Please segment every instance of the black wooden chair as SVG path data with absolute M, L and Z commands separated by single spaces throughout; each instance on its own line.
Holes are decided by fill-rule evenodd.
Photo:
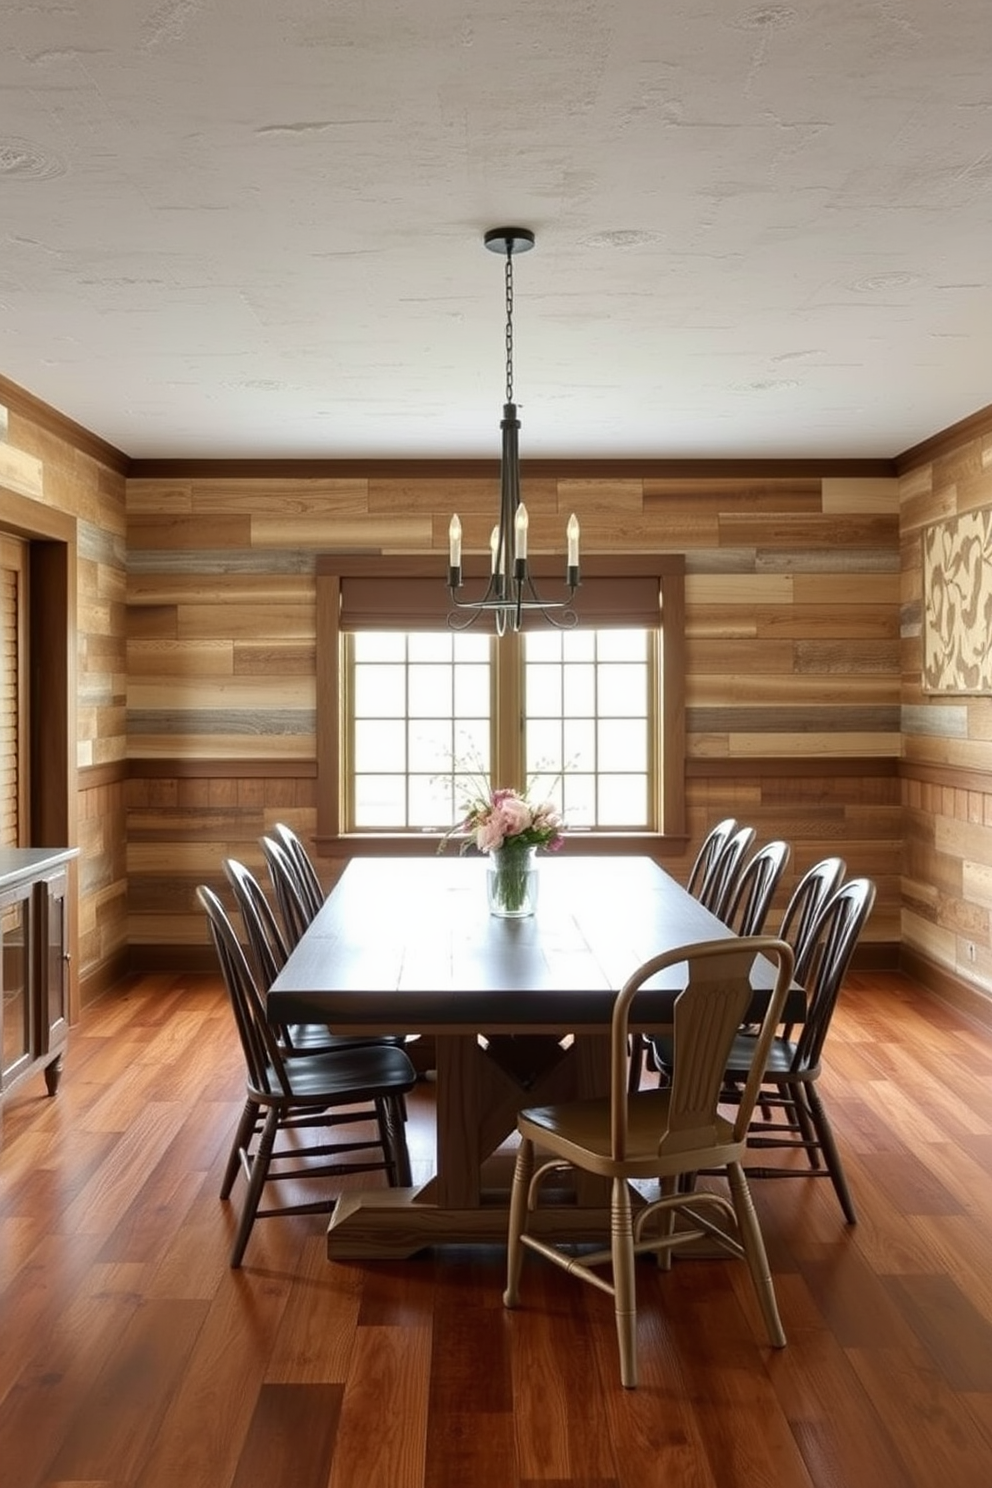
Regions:
M 304 902 L 312 918 L 322 906 L 325 896 L 323 888 L 313 862 L 302 840 L 294 830 L 283 822 L 277 822 L 272 828 L 270 834 L 285 850 L 296 873 L 297 882 Z
M 689 893 L 704 902 L 704 896 L 708 891 L 720 856 L 729 839 L 738 829 L 738 822 L 732 818 L 727 818 L 715 824 L 706 835 L 696 855 L 686 886 Z
M 410 1186 L 411 1172 L 404 1127 L 403 1097 L 416 1084 L 416 1072 L 402 1048 L 386 1044 L 286 1057 L 277 1032 L 266 1020 L 264 996 L 218 895 L 202 885 L 196 895 L 205 912 L 239 1034 L 246 1066 L 246 1102 L 236 1130 L 221 1187 L 221 1199 L 229 1199 L 240 1167 L 244 1171 L 248 1185 L 230 1256 L 231 1267 L 239 1267 L 256 1219 L 292 1214 L 329 1213 L 338 1195 L 262 1208 L 261 1202 L 266 1185 L 286 1180 L 297 1182 L 381 1170 L 392 1186 Z M 332 1142 L 327 1131 L 361 1125 L 367 1128 Z M 281 1136 L 289 1133 L 289 1143 L 278 1144 Z
M 265 861 L 282 924 L 285 943 L 289 950 L 293 950 L 313 920 L 316 912 L 302 886 L 298 870 L 286 848 L 273 837 L 263 836 L 259 842 Z
M 774 840 L 760 847 L 741 869 L 721 918 L 740 935 L 749 936 L 763 933 L 773 897 L 789 859 L 791 850 L 789 844 L 783 840 Z
M 288 950 L 276 916 L 259 882 L 247 867 L 238 860 L 228 858 L 224 863 L 224 871 L 235 897 L 256 977 L 261 988 L 266 992 L 288 959 Z M 404 1040 L 399 1036 L 353 1035 L 336 1033 L 323 1024 L 294 1024 L 281 1027 L 279 1033 L 285 1056 L 382 1043 L 402 1044 Z
M 823 1049 L 840 991 L 856 945 L 875 900 L 875 886 L 868 878 L 857 877 L 843 882 L 823 907 L 805 940 L 806 969 L 802 981 L 807 993 L 807 1011 L 802 1026 L 784 1026 L 774 1038 L 763 1064 L 760 1088 L 748 1132 L 748 1149 L 804 1151 L 808 1165 L 746 1166 L 748 1178 L 830 1177 L 847 1222 L 854 1225 L 857 1217 L 839 1152 L 817 1083 L 821 1073 Z M 727 1062 L 723 1100 L 735 1102 L 750 1079 L 758 1045 L 754 1030 L 742 1029 L 733 1043 Z M 671 1040 L 663 1036 L 654 1040 L 655 1053 L 665 1075 L 672 1077 L 673 1050 Z

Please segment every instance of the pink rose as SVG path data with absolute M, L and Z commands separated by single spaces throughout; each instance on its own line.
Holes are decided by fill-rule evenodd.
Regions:
M 528 805 L 513 793 L 507 793 L 497 802 L 497 814 L 502 826 L 503 836 L 515 836 L 530 827 L 532 823 L 532 813 Z

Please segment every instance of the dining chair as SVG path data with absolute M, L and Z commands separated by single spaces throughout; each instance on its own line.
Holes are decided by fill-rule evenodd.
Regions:
M 288 958 L 288 950 L 276 916 L 258 880 L 240 860 L 229 858 L 224 861 L 224 870 L 237 904 L 253 968 L 259 985 L 266 993 Z M 338 1034 L 323 1024 L 294 1024 L 279 1026 L 278 1033 L 285 1056 L 381 1043 L 403 1044 L 401 1036 L 382 1035 Z
M 833 1132 L 818 1088 L 823 1049 L 837 1001 L 857 943 L 875 900 L 875 886 L 869 878 L 857 877 L 843 883 L 823 907 L 808 937 L 805 985 L 808 1000 L 804 1023 L 781 1028 L 764 1053 L 754 1033 L 744 1028 L 729 1049 L 723 1099 L 734 1104 L 760 1070 L 760 1088 L 752 1110 L 747 1137 L 747 1149 L 803 1151 L 808 1165 L 746 1166 L 748 1178 L 830 1177 L 847 1223 L 856 1224 L 857 1215 Z M 671 1077 L 678 1057 L 672 1045 L 661 1051 L 662 1039 L 655 1046 L 665 1072 Z
M 706 835 L 698 851 L 686 884 L 687 891 L 699 900 L 707 890 L 721 853 L 729 839 L 738 828 L 738 822 L 733 818 L 726 818 L 713 826 Z
M 792 893 L 786 906 L 778 933 L 793 947 L 796 959 L 795 979 L 805 986 L 808 973 L 808 963 L 815 945 L 811 937 L 823 907 L 840 886 L 846 872 L 846 862 L 838 856 L 830 856 L 815 863 L 804 873 Z
M 246 1071 L 246 1101 L 236 1129 L 221 1186 L 221 1199 L 229 1199 L 240 1168 L 248 1184 L 230 1255 L 231 1268 L 240 1267 L 255 1220 L 283 1215 L 329 1213 L 338 1196 L 260 1207 L 266 1185 L 283 1181 L 310 1180 L 370 1171 L 384 1171 L 390 1186 L 409 1187 L 412 1177 L 404 1127 L 403 1098 L 416 1084 L 416 1072 L 402 1048 L 380 1044 L 286 1058 L 276 1031 L 266 1020 L 264 996 L 220 899 L 208 886 L 199 886 L 196 894 L 206 916 L 241 1042 Z M 326 1130 L 358 1125 L 367 1129 L 333 1142 L 326 1139 Z M 278 1145 L 284 1133 L 290 1140 Z M 376 1135 L 367 1135 L 369 1123 Z
M 749 936 L 763 933 L 773 897 L 792 852 L 787 841 L 779 839 L 767 843 L 757 850 L 741 869 L 722 916 L 726 924 L 740 935 Z
M 719 855 L 709 880 L 699 894 L 700 901 L 720 919 L 725 917 L 727 906 L 734 893 L 745 859 L 754 841 L 756 835 L 754 827 L 746 826 L 737 828 L 726 841 Z
M 282 822 L 276 822 L 269 833 L 286 851 L 296 872 L 298 884 L 303 898 L 312 918 L 323 905 L 325 894 L 314 864 L 302 840 L 293 828 Z
M 761 1079 L 761 1061 L 769 1051 L 792 978 L 793 954 L 786 942 L 764 936 L 701 942 L 676 948 L 647 960 L 629 977 L 614 1000 L 611 1023 L 611 1076 L 609 1097 L 527 1109 L 517 1114 L 519 1144 L 511 1193 L 505 1306 L 518 1306 L 523 1253 L 527 1248 L 613 1297 L 622 1384 L 630 1389 L 637 1384 L 635 1256 L 652 1251 L 667 1270 L 673 1250 L 705 1236 L 727 1253 L 746 1260 L 770 1342 L 777 1348 L 786 1344 L 763 1241 L 742 1165 L 749 1119 Z M 574 1244 L 552 1244 L 532 1229 L 544 1178 L 569 1166 L 610 1180 L 610 1245 L 598 1251 L 576 1254 Z M 685 984 L 674 1006 L 675 1075 L 669 1087 L 630 1092 L 627 1088 L 627 1034 L 638 993 L 660 970 L 685 963 Z M 719 1103 L 728 1053 L 752 998 L 751 969 L 760 954 L 775 965 L 775 981 L 756 1043 L 758 1060 L 744 1087 L 733 1122 L 720 1112 Z M 704 1167 L 718 1167 L 726 1176 L 730 1193 L 680 1188 L 680 1180 Z M 660 1193 L 634 1212 L 631 1181 L 657 1179 Z M 535 1149 L 541 1149 L 541 1163 L 535 1170 Z M 675 1231 L 676 1215 L 685 1227 Z
M 286 946 L 290 950 L 294 949 L 316 915 L 301 884 L 298 871 L 285 847 L 273 837 L 265 835 L 259 841 L 265 861 L 282 924 Z

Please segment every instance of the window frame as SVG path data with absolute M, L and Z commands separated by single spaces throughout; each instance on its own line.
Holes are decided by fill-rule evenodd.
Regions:
M 333 857 L 389 852 L 428 855 L 436 850 L 442 834 L 429 832 L 343 832 L 342 809 L 346 789 L 342 726 L 345 716 L 345 678 L 342 667 L 342 588 L 349 578 L 380 581 L 389 600 L 403 580 L 436 580 L 437 588 L 422 586 L 438 609 L 430 616 L 409 617 L 422 628 L 444 622 L 448 609 L 443 575 L 437 556 L 380 556 L 326 553 L 318 556 L 316 567 L 316 708 L 317 796 L 316 844 L 320 853 Z M 658 630 L 660 686 L 658 727 L 664 742 L 657 780 L 657 818 L 662 824 L 661 832 L 583 832 L 582 852 L 680 853 L 685 843 L 685 602 L 684 559 L 682 554 L 596 555 L 583 560 L 583 579 L 656 579 L 661 600 Z M 560 566 L 546 558 L 531 563 L 536 578 L 553 580 Z M 380 620 L 383 628 L 404 629 L 402 617 L 392 609 Z M 501 646 L 496 645 L 496 669 L 511 665 Z M 464 566 L 467 579 L 477 578 L 471 561 Z M 506 718 L 496 717 L 497 730 L 507 729 Z M 581 587 L 575 605 L 582 619 Z M 480 558 L 478 577 L 484 573 Z

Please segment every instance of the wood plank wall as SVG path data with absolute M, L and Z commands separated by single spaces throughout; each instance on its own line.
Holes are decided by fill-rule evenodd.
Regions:
M 795 845 L 791 881 L 816 858 L 835 851 L 879 883 L 879 901 L 867 938 L 892 953 L 899 929 L 900 815 L 899 507 L 895 478 L 778 470 L 687 474 L 624 462 L 623 474 L 559 472 L 545 463 L 524 475 L 533 549 L 561 549 L 564 521 L 573 509 L 581 521 L 584 553 L 674 551 L 687 554 L 687 789 L 689 841 L 670 847 L 665 866 L 684 874 L 709 823 L 730 812 L 755 825 L 762 840 L 782 834 Z M 318 552 L 436 553 L 442 582 L 450 512 L 462 515 L 466 551 L 486 551 L 495 501 L 496 478 L 441 465 L 434 469 L 341 474 L 227 473 L 142 474 L 128 479 L 128 935 L 135 967 L 195 965 L 206 934 L 192 896 L 198 881 L 218 881 L 222 857 L 233 853 L 261 870 L 256 838 L 281 816 L 307 835 L 314 830 L 319 783 L 315 770 L 314 563 Z
M 953 1001 L 962 1002 L 961 986 L 976 989 L 992 1004 L 992 697 L 928 696 L 922 691 L 923 603 L 922 534 L 928 524 L 975 509 L 992 507 L 992 421 L 987 412 L 904 457 L 901 478 L 903 766 L 905 858 L 901 928 L 909 965 L 931 985 L 936 985 Z
M 40 508 L 51 507 L 75 520 L 77 557 L 76 756 L 76 833 L 78 846 L 77 961 L 81 1001 L 91 1000 L 126 969 L 125 785 L 126 763 L 125 602 L 125 457 L 0 380 L 0 403 L 8 404 L 7 438 L 0 442 L 0 483 Z M 0 500 L 0 524 L 5 514 Z

